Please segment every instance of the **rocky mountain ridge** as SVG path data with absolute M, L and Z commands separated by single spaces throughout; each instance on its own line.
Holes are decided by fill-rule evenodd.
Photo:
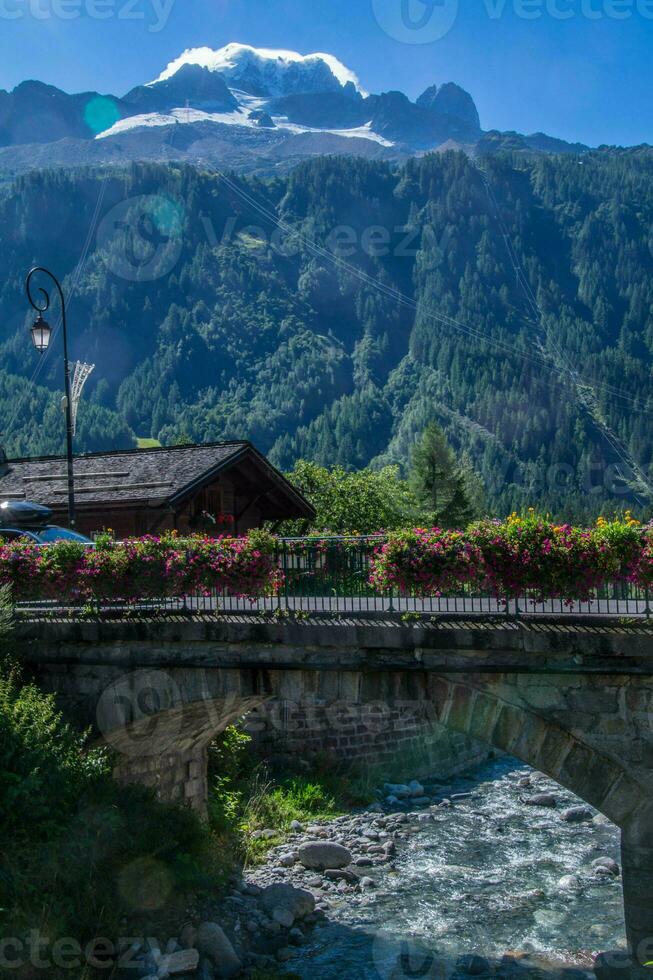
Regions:
M 0 91 L 0 168 L 6 171 L 22 171 L 45 165 L 100 165 L 137 160 L 177 160 L 226 166 L 245 171 L 277 171 L 309 156 L 331 153 L 400 160 L 436 149 L 461 148 L 471 156 L 505 148 L 548 153 L 583 152 L 588 148 L 539 134 L 484 132 L 472 95 L 453 82 L 429 86 L 414 102 L 399 90 L 368 95 L 353 73 L 330 55 L 301 55 L 231 44 L 215 52 L 207 47 L 186 51 L 153 81 L 139 85 L 120 97 L 92 92 L 68 94 L 53 86 L 33 80 L 23 82 L 12 91 Z M 37 148 L 48 145 L 47 155 Z

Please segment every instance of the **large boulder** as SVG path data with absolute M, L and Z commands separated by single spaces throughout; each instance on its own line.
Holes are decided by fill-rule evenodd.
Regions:
M 332 842 L 312 841 L 301 845 L 298 851 L 299 862 L 306 868 L 315 870 L 336 869 L 345 867 L 352 862 L 352 854 L 346 847 Z
M 304 889 L 298 888 L 286 883 L 276 883 L 265 888 L 260 898 L 260 904 L 267 913 L 271 915 L 279 908 L 290 912 L 295 919 L 301 919 L 308 915 L 312 914 L 315 908 L 315 899 L 311 892 Z
M 215 977 L 227 980 L 238 975 L 242 968 L 242 964 L 230 941 L 220 926 L 214 922 L 203 922 L 199 927 L 197 932 L 196 945 L 200 953 L 208 958 L 213 965 Z
M 523 802 L 527 805 L 535 807 L 552 808 L 556 808 L 557 804 L 557 801 L 554 795 L 550 793 L 540 793 L 524 799 Z
M 612 858 L 606 856 L 600 857 L 592 861 L 592 868 L 600 873 L 607 873 L 617 877 L 621 874 L 619 864 Z
M 578 805 L 565 809 L 561 814 L 561 819 L 566 822 L 571 823 L 578 823 L 592 820 L 594 813 L 588 806 Z

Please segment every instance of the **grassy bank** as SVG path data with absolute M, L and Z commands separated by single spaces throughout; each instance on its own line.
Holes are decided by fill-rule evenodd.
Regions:
M 263 857 L 271 845 L 280 842 L 291 829 L 292 821 L 306 823 L 332 819 L 363 803 L 369 802 L 371 791 L 367 778 L 335 769 L 329 760 L 316 760 L 308 776 L 299 762 L 296 771 L 273 773 L 265 761 L 261 760 L 253 749 L 250 737 L 238 727 L 231 727 L 214 742 L 209 753 L 209 812 L 212 831 L 231 846 L 235 859 L 246 865 L 255 863 Z M 276 831 L 274 836 L 258 837 L 260 831 Z

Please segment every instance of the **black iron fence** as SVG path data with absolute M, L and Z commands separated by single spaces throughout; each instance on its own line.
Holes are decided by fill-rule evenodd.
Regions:
M 649 592 L 624 581 L 610 583 L 597 590 L 591 600 L 569 603 L 558 598 L 536 603 L 527 597 L 504 600 L 470 587 L 461 587 L 455 595 L 425 595 L 417 591 L 381 591 L 370 582 L 370 562 L 383 537 L 343 537 L 280 539 L 277 546 L 277 562 L 283 576 L 278 593 L 251 597 L 234 596 L 223 592 L 152 599 L 94 601 L 83 606 L 51 600 L 19 603 L 16 609 L 20 617 L 61 615 L 69 617 L 128 615 L 133 618 L 167 614 L 212 616 L 253 613 L 270 616 L 303 618 L 315 616 L 369 616 L 409 621 L 422 617 L 484 618 L 593 617 L 650 620 L 652 614 Z

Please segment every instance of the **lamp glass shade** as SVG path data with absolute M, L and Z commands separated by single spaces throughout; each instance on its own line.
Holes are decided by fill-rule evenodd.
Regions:
M 42 353 L 48 349 L 52 332 L 51 328 L 47 322 L 39 315 L 31 329 L 32 338 L 35 349 Z

